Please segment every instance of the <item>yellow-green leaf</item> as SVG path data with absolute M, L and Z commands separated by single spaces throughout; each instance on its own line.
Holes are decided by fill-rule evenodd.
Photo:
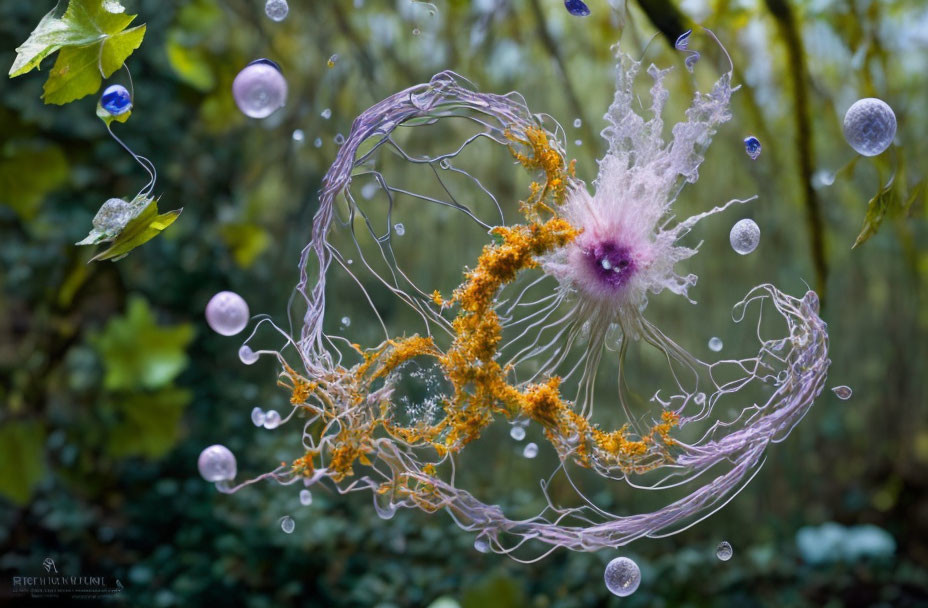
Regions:
M 155 237 L 173 223 L 183 210 L 179 209 L 158 215 L 157 199 L 152 199 L 144 209 L 126 225 L 113 242 L 109 248 L 93 257 L 90 261 L 97 261 L 110 259 L 115 261 L 125 256 L 134 249 Z
M 45 84 L 43 98 L 47 103 L 64 104 L 97 91 L 103 80 L 116 71 L 142 42 L 146 29 L 144 25 L 126 29 L 136 16 L 124 14 L 124 8 L 117 0 L 70 0 L 64 14 L 58 18 L 56 9 L 45 16 L 24 43 L 17 48 L 17 56 L 9 72 L 11 78 L 39 68 L 42 59 L 55 52 L 60 52 Z
M 56 146 L 38 142 L 21 142 L 17 144 L 9 143 L 0 154 L 0 205 L 10 206 L 22 219 L 28 220 L 34 217 L 43 198 L 49 193 L 65 183 L 68 178 L 68 163 L 61 149 Z
M 877 232 L 886 214 L 895 204 L 898 197 L 894 184 L 894 179 L 890 178 L 886 185 L 882 187 L 878 193 L 869 201 L 863 227 L 855 242 L 852 246 L 852 249 L 864 243 Z

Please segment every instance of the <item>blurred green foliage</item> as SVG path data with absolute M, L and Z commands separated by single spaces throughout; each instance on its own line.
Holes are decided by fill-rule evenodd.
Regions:
M 86 264 L 93 254 L 72 245 L 86 235 L 95 211 L 108 197 L 132 197 L 141 184 L 140 168 L 107 134 L 89 97 L 61 107 L 43 105 L 41 73 L 6 81 L 0 92 L 0 568 L 2 601 L 11 575 L 40 575 L 42 559 L 53 556 L 61 573 L 115 576 L 126 586 L 117 601 L 140 606 L 427 606 L 437 599 L 462 606 L 914 606 L 928 603 L 928 248 L 923 181 L 928 149 L 926 9 L 919 0 L 590 2 L 591 18 L 571 18 L 558 0 L 439 1 L 434 15 L 426 4 L 387 0 L 291 3 L 291 16 L 279 25 L 265 18 L 260 0 L 125 1 L 127 10 L 146 23 L 145 42 L 132 56 L 135 112 L 119 133 L 160 168 L 159 192 L 186 207 L 171 229 L 117 264 Z M 700 275 L 695 308 L 672 297 L 652 299 L 648 316 L 697 355 L 707 355 L 706 340 L 716 334 L 736 353 L 751 330 L 731 324 L 730 306 L 757 282 L 770 281 L 795 294 L 821 279 L 832 346 L 832 384 L 850 384 L 855 397 L 844 403 L 826 391 L 785 443 L 771 448 L 765 469 L 724 511 L 676 537 L 639 541 L 616 551 L 639 561 L 644 582 L 630 599 L 609 598 L 601 574 L 612 554 L 557 554 L 530 566 L 474 551 L 472 536 L 457 529 L 446 515 L 402 512 L 387 522 L 377 518 L 367 496 L 340 497 L 315 487 L 312 506 L 301 507 L 296 489 L 261 484 L 231 496 L 220 495 L 196 474 L 196 456 L 207 444 L 224 443 L 238 456 L 240 477 L 267 471 L 299 450 L 298 437 L 256 430 L 247 417 L 253 405 L 286 411 L 272 361 L 244 368 L 235 357 L 239 342 L 210 333 L 201 312 L 213 292 L 232 288 L 284 328 L 300 250 L 309 238 L 317 186 L 356 114 L 387 95 L 452 68 L 486 91 L 521 91 L 533 111 L 550 113 L 566 127 L 581 178 L 592 180 L 603 146 L 597 134 L 612 93 L 612 43 L 659 64 L 678 66 L 671 78 L 671 116 L 679 116 L 694 92 L 671 41 L 695 22 L 713 29 L 732 55 L 738 83 L 733 120 L 720 131 L 700 171 L 700 181 L 681 195 L 681 214 L 758 192 L 761 200 L 736 212 L 756 219 L 764 235 L 756 253 L 742 258 L 729 249 L 727 236 L 734 214 L 706 223 L 692 238 L 705 244 L 685 268 Z M 396 251 L 432 285 L 453 286 L 461 277 L 446 252 L 473 256 L 487 236 L 465 231 L 441 212 L 399 205 L 396 219 L 407 227 Z M 523 460 L 503 428 L 461 470 L 477 495 L 529 510 L 537 504 L 537 482 L 551 462 Z M 839 173 L 832 186 L 825 178 L 854 157 L 841 137 L 841 117 L 853 99 L 878 96 L 893 106 L 900 126 L 894 151 Z M 829 521 L 879 526 L 897 542 L 894 555 L 810 562 L 797 545 L 797 532 Z M 278 61 L 291 86 L 287 108 L 261 123 L 238 113 L 229 91 L 236 72 L 258 56 Z M 53 2 L 0 3 L 0 59 L 8 65 Z M 524 192 L 520 176 L 490 156 L 477 160 L 486 186 L 514 203 Z M 333 280 L 330 297 L 361 338 L 378 334 L 363 304 L 346 297 L 349 284 Z M 648 503 L 628 488 L 608 487 L 592 496 L 602 508 L 628 513 Z M 726 60 L 694 35 L 691 45 L 703 52 L 694 83 L 704 89 Z M 741 141 L 748 133 L 758 136 L 765 150 L 755 163 L 746 158 Z M 722 538 L 733 543 L 735 557 L 722 565 L 713 550 Z M 657 382 L 644 365 L 634 371 L 644 394 Z M 866 245 L 850 251 L 865 221 L 875 228 Z M 297 523 L 293 535 L 280 533 L 278 519 L 289 513 Z M 809 200 L 821 215 L 817 226 L 808 221 Z M 893 174 L 893 198 L 877 197 Z M 387 321 L 401 325 L 406 312 L 396 309 Z M 796 112 L 807 113 L 808 129 L 800 129 Z M 797 101 L 796 78 L 807 90 Z M 452 146 L 452 139 L 420 145 Z

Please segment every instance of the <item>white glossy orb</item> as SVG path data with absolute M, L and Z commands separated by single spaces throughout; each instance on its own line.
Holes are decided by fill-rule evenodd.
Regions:
M 265 118 L 285 105 L 288 89 L 287 82 L 278 67 L 273 62 L 266 60 L 258 60 L 243 68 L 234 79 L 232 88 L 235 101 L 240 110 L 247 116 L 258 119 Z
M 604 573 L 604 578 L 607 589 L 615 595 L 622 597 L 629 596 L 637 590 L 641 579 L 640 570 L 637 564 L 632 560 L 626 557 L 618 557 L 609 562 Z
M 733 249 L 738 253 L 742 255 L 746 255 L 754 251 L 758 247 L 760 236 L 760 230 L 758 225 L 751 219 L 745 218 L 735 223 L 730 232 L 730 242 Z
M 849 145 L 860 154 L 866 156 L 875 156 L 885 151 L 891 144 L 895 135 L 897 126 L 895 115 L 891 107 L 882 100 L 874 98 L 865 98 L 857 101 L 848 109 L 845 115 L 843 125 L 844 136 Z
M 733 550 L 731 545 L 726 541 L 722 541 L 718 546 L 716 550 L 716 555 L 718 559 L 722 561 L 726 561 L 730 560 L 733 554 Z
M 282 22 L 288 15 L 289 11 L 289 7 L 286 0 L 267 0 L 265 7 L 265 13 L 270 19 L 276 22 Z
M 222 335 L 229 336 L 237 334 L 242 331 L 247 324 L 249 317 L 249 307 L 242 297 L 232 291 L 223 291 L 214 295 L 207 304 L 205 313 L 207 322 L 213 330 Z
M 523 455 L 525 458 L 532 459 L 536 457 L 538 453 L 538 445 L 532 442 L 525 445 L 523 451 Z
M 237 466 L 235 457 L 228 448 L 219 444 L 206 447 L 201 453 L 198 459 L 198 469 L 200 474 L 206 481 L 213 482 L 225 481 L 234 479 L 237 472 Z

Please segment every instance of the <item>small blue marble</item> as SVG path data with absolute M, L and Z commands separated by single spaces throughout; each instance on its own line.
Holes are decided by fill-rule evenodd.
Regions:
M 564 5 L 567 10 L 571 15 L 580 17 L 589 16 L 591 12 L 587 5 L 581 0 L 565 0 Z
M 127 89 L 121 85 L 115 84 L 106 88 L 103 93 L 100 100 L 100 105 L 105 111 L 114 116 L 118 116 L 131 110 L 132 104 L 131 97 Z
M 745 150 L 747 154 L 752 160 L 756 160 L 759 156 L 761 154 L 762 148 L 760 141 L 754 136 L 750 136 L 744 139 Z

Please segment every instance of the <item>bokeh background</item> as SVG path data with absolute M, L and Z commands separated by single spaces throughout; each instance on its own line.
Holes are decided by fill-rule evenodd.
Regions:
M 434 6 L 407 0 L 292 1 L 289 19 L 276 24 L 265 17 L 261 0 L 126 1 L 126 8 L 149 26 L 144 42 L 128 61 L 135 85 L 134 115 L 115 131 L 159 168 L 160 209 L 185 208 L 175 226 L 119 262 L 87 263 L 92 252 L 76 247 L 104 199 L 132 195 L 147 179 L 135 162 L 108 137 L 89 97 L 59 108 L 40 102 L 44 72 L 1 82 L 0 92 L 0 603 L 7 604 L 11 575 L 39 574 L 43 558 L 53 557 L 60 572 L 117 576 L 125 588 L 113 602 L 141 606 L 409 606 L 501 608 L 563 606 L 928 606 L 928 232 L 924 191 L 918 188 L 928 164 L 928 8 L 919 0 L 592 0 L 590 18 L 570 17 L 559 0 L 437 0 Z M 671 114 L 683 111 L 697 85 L 705 90 L 725 61 L 698 31 L 690 44 L 705 54 L 692 80 L 671 42 L 694 23 L 709 27 L 723 40 L 735 63 L 734 119 L 717 134 L 696 186 L 686 188 L 679 204 L 684 215 L 757 192 L 759 201 L 704 222 L 693 237 L 703 248 L 685 267 L 700 276 L 693 306 L 668 293 L 653 299 L 649 318 L 703 357 L 712 334 L 736 349 L 745 330 L 731 323 L 730 308 L 754 284 L 768 281 L 795 295 L 811 286 L 821 293 L 832 339 L 830 386 L 847 383 L 855 393 L 845 402 L 826 391 L 785 443 L 771 447 L 764 469 L 726 509 L 680 535 L 595 554 L 559 553 L 531 566 L 474 551 L 472 536 L 458 530 L 446 515 L 403 511 L 387 522 L 377 518 L 368 495 L 341 497 L 316 488 L 312 506 L 300 506 L 297 489 L 266 484 L 225 497 L 197 476 L 196 457 L 205 445 L 224 442 L 237 455 L 240 474 L 255 475 L 293 457 L 295 436 L 256 429 L 248 417 L 253 406 L 285 408 L 271 360 L 246 368 L 236 356 L 240 341 L 210 332 L 201 312 L 212 293 L 230 288 L 284 325 L 301 249 L 309 237 L 320 179 L 355 116 L 377 100 L 450 67 L 488 92 L 520 91 L 534 111 L 550 113 L 566 127 L 581 178 L 591 179 L 604 144 L 598 135 L 612 92 L 612 43 L 648 60 L 679 68 L 671 84 Z M 538 501 L 533 482 L 549 473 L 543 458 L 526 462 L 503 430 L 479 452 L 478 494 L 512 504 Z M 830 178 L 855 157 L 841 135 L 841 118 L 854 99 L 879 96 L 894 108 L 900 128 L 893 149 Z M 244 118 L 234 106 L 229 87 L 238 69 L 259 56 L 278 61 L 290 84 L 286 108 L 260 123 Z M 54 3 L 4 0 L 0 4 L 0 65 L 12 65 L 14 51 Z M 641 565 L 643 584 L 630 599 L 611 598 L 601 581 L 604 564 L 620 553 Z M 728 228 L 742 216 L 755 218 L 764 234 L 757 252 L 742 258 L 728 244 Z M 405 219 L 407 238 L 431 234 L 440 219 L 431 210 Z M 886 210 L 877 234 L 852 250 L 869 208 Z M 407 245 L 408 265 L 441 263 L 442 251 Z M 635 503 L 626 490 L 605 488 L 595 499 L 611 509 Z M 480 178 L 503 189 L 516 168 L 503 165 Z M 370 321 L 355 301 L 339 302 L 355 328 Z M 744 153 L 743 137 L 757 135 L 764 151 L 753 163 Z M 734 545 L 734 558 L 725 564 L 714 557 L 721 539 Z M 281 533 L 279 519 L 289 513 L 297 523 L 294 534 Z M 893 196 L 874 197 L 894 174 Z M 461 268 L 439 266 L 449 282 Z

